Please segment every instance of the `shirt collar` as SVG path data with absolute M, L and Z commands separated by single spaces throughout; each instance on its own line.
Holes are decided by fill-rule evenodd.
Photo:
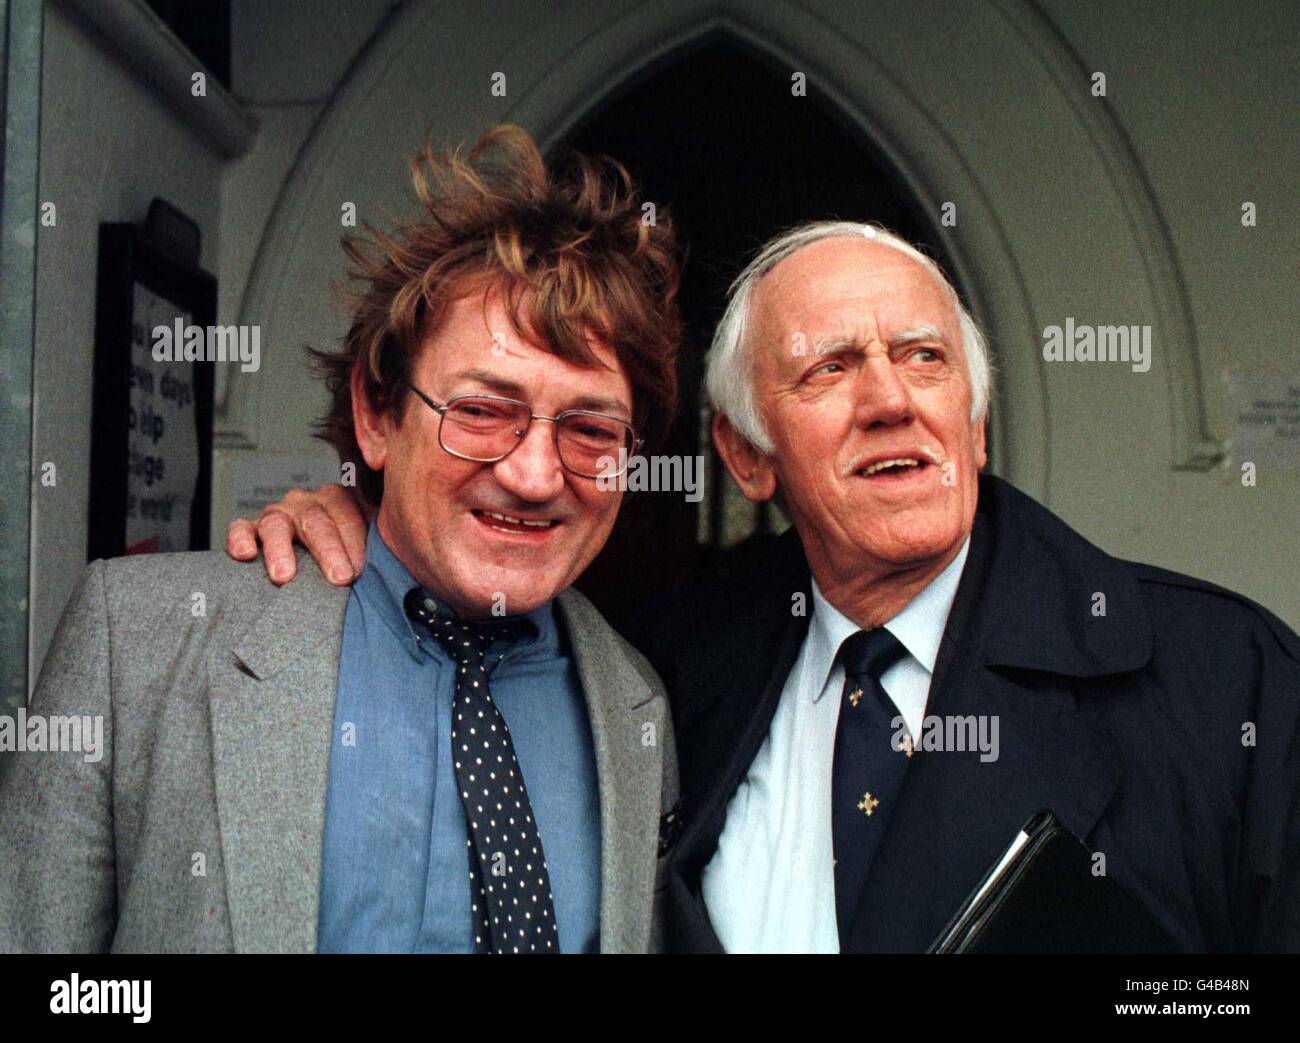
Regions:
M 971 539 L 968 535 L 957 555 L 938 575 L 896 615 L 884 625 L 929 674 L 933 674 L 938 652 L 969 549 Z M 809 663 L 813 680 L 812 699 L 817 702 L 825 690 L 840 646 L 846 638 L 861 628 L 827 601 L 814 578 L 812 582 L 813 610 L 808 639 Z
M 354 585 L 354 593 L 399 640 L 413 658 L 420 660 L 422 647 L 435 648 L 436 643 L 427 640 L 429 635 L 423 627 L 419 627 L 406 615 L 404 605 L 406 595 L 412 588 L 421 586 L 386 544 L 378 530 L 377 521 L 372 520 L 367 535 L 365 565 L 362 573 Z M 529 658 L 553 656 L 560 654 L 560 636 L 552 600 L 532 612 L 516 617 L 525 623 L 523 636 L 511 646 L 506 658 L 525 655 Z

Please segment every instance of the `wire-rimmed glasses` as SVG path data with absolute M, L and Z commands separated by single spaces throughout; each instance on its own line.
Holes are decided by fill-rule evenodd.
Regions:
M 533 414 L 528 403 L 499 396 L 476 394 L 457 396 L 444 403 L 439 403 L 413 385 L 412 390 L 440 416 L 438 439 L 440 447 L 453 456 L 474 462 L 495 463 L 509 455 L 525 437 L 532 421 L 541 420 L 553 423 L 557 454 L 563 467 L 575 475 L 590 478 L 613 478 L 623 474 L 629 459 L 642 445 L 629 422 L 605 413 L 582 409 L 566 410 L 553 417 Z

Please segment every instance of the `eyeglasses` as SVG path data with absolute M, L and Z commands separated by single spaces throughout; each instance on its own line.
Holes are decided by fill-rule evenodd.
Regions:
M 553 422 L 557 454 L 563 467 L 575 475 L 591 478 L 611 478 L 620 476 L 626 468 L 628 460 L 642 445 L 630 424 L 616 417 L 589 410 L 567 410 L 554 417 L 532 414 L 529 404 L 517 400 L 487 395 L 457 396 L 442 405 L 412 385 L 412 389 L 420 399 L 440 416 L 438 440 L 442 450 L 461 459 L 486 463 L 497 462 L 509 455 L 525 437 L 533 419 Z

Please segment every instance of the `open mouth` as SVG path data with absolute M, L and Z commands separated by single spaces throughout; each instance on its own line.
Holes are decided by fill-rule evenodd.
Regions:
M 901 456 L 874 462 L 856 471 L 857 476 L 879 481 L 895 481 L 919 475 L 931 466 L 928 460 L 918 457 Z
M 515 535 L 538 537 L 546 534 L 558 526 L 559 522 L 555 519 L 529 519 L 516 517 L 501 513 L 478 509 L 474 509 L 472 513 L 480 523 L 495 531 Z

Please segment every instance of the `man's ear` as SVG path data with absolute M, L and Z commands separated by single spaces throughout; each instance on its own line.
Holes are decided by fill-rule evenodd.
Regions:
M 773 459 L 755 448 L 730 422 L 724 414 L 718 413 L 713 417 L 712 428 L 713 441 L 725 466 L 747 499 L 756 502 L 764 502 L 773 496 L 777 488 L 775 469 Z
M 350 376 L 350 393 L 355 436 L 365 462 L 373 471 L 382 471 L 386 460 L 391 422 L 391 418 L 386 414 L 376 413 L 365 393 L 361 365 L 355 365 Z
M 973 439 L 973 446 L 977 472 L 982 472 L 987 464 L 986 437 L 986 431 L 988 415 L 987 411 L 974 426 Z

